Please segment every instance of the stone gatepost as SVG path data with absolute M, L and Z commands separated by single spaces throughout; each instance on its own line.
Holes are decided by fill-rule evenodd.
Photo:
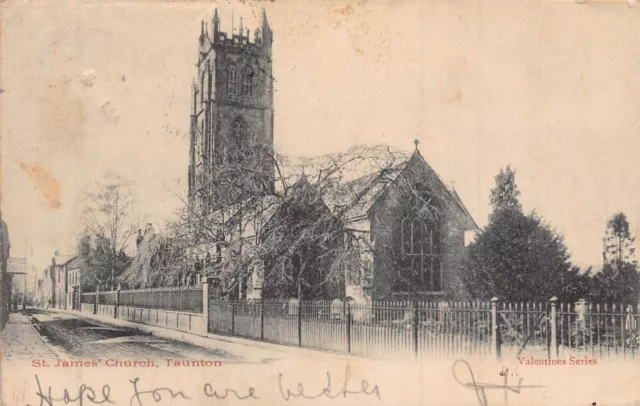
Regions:
M 587 329 L 586 317 L 588 314 L 589 310 L 587 301 L 584 299 L 579 299 L 575 304 L 576 322 L 574 335 L 575 343 L 576 347 L 585 347 L 589 336 L 591 332 Z
M 579 299 L 575 304 L 575 310 L 577 318 L 576 320 L 581 322 L 584 323 L 586 319 L 586 316 L 588 312 L 588 305 L 585 299 Z
M 207 334 L 209 329 L 210 318 L 209 313 L 209 298 L 210 280 L 206 275 L 202 280 L 202 300 L 203 310 L 202 308 L 204 322 L 202 327 L 204 331 L 201 331 L 202 334 Z
M 119 283 L 117 287 L 116 294 L 116 299 L 114 309 L 114 318 L 118 318 L 119 308 L 120 304 L 120 300 L 121 284 Z
M 628 305 L 626 309 L 625 326 L 625 330 L 635 330 L 637 325 L 633 312 L 633 307 L 632 305 Z
M 99 283 L 96 287 L 96 293 L 94 299 L 94 305 L 93 314 L 96 314 L 99 302 L 99 296 L 100 288 Z

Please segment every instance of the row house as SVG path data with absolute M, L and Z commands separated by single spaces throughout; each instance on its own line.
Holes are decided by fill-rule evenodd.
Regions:
M 56 250 L 56 255 L 52 258 L 51 273 L 53 283 L 52 284 L 53 293 L 52 296 L 52 306 L 61 309 L 79 309 L 82 276 L 84 268 L 83 260 L 78 255 L 61 255 Z

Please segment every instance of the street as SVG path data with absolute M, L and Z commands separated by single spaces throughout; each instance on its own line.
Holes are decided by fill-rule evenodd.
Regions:
M 145 332 L 131 328 L 110 326 L 96 321 L 82 318 L 71 314 L 57 313 L 33 309 L 29 309 L 28 314 L 36 330 L 59 359 L 80 359 L 117 360 L 130 361 L 147 359 L 158 360 L 165 364 L 167 360 L 200 360 L 219 361 L 224 364 L 244 362 L 241 357 L 218 350 L 198 348 L 192 345 L 155 336 Z M 32 354 L 29 359 L 35 358 Z

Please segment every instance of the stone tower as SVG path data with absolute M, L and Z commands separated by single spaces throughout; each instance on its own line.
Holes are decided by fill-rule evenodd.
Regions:
M 189 184 L 190 202 L 201 202 L 203 198 L 215 198 L 217 182 L 210 180 L 230 168 L 243 175 L 244 183 L 251 182 L 247 192 L 260 194 L 269 193 L 273 188 L 274 167 L 273 158 L 273 119 L 272 32 L 268 23 L 266 14 L 263 9 L 261 27 L 252 32 L 244 27 L 241 18 L 238 26 L 229 34 L 222 31 L 220 27 L 221 22 L 216 8 L 209 30 L 208 24 L 202 22 L 198 45 L 197 76 L 193 81 L 191 92 L 191 105 Z

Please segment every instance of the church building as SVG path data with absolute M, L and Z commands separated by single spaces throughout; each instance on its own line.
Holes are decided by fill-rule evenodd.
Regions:
M 303 295 L 301 288 L 270 285 L 268 276 L 272 265 L 263 263 L 240 276 L 232 298 L 247 299 L 294 297 L 305 299 L 349 299 L 366 304 L 374 300 L 455 300 L 467 297 L 460 279 L 466 248 L 478 227 L 453 188 L 446 186 L 421 154 L 416 143 L 413 153 L 397 154 L 385 165 L 359 165 L 366 170 L 351 178 L 346 178 L 319 187 L 305 169 L 300 170 L 291 184 L 291 191 L 318 190 L 309 203 L 319 207 L 321 213 L 328 213 L 342 228 L 344 235 L 337 239 L 354 241 L 355 250 L 349 251 L 354 260 L 341 262 L 342 276 L 324 284 L 321 277 L 330 267 L 331 258 L 323 257 L 322 261 L 300 260 L 301 253 L 293 253 L 286 265 L 295 269 L 311 262 L 318 277 L 305 280 L 307 287 Z M 220 20 L 216 9 L 210 27 L 203 21 L 198 42 L 197 75 L 192 86 L 189 169 L 189 190 L 190 204 L 205 210 L 210 201 L 228 201 L 231 206 L 250 197 L 275 202 L 276 207 L 263 212 L 260 227 L 253 221 L 251 227 L 241 227 L 240 236 L 252 235 L 256 246 L 262 245 L 264 230 L 287 221 L 282 217 L 305 211 L 285 210 L 277 197 L 277 184 L 283 168 L 276 168 L 274 145 L 274 109 L 272 63 L 273 34 L 263 11 L 261 27 L 251 33 L 240 20 L 238 29 L 229 34 L 221 31 Z M 218 187 L 224 174 L 231 167 L 242 168 L 231 181 L 247 184 L 240 188 L 244 195 L 230 196 Z M 208 252 L 212 256 L 234 255 L 215 246 Z M 209 265 L 204 267 L 207 278 L 215 278 L 219 270 Z M 363 149 L 376 155 L 388 147 Z M 312 289 L 315 282 L 323 288 Z

